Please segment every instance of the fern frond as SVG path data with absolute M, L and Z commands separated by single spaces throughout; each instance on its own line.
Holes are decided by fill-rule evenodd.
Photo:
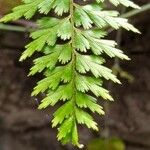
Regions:
M 35 52 L 39 52 L 43 55 L 33 61 L 34 64 L 30 71 L 29 75 L 33 75 L 43 72 L 44 76 L 42 80 L 38 82 L 32 93 L 32 96 L 36 96 L 40 93 L 45 93 L 46 95 L 39 106 L 39 109 L 44 109 L 48 107 L 56 105 L 61 101 L 61 106 L 55 111 L 53 120 L 52 121 L 52 127 L 58 127 L 58 133 L 57 138 L 64 144 L 71 142 L 72 144 L 80 148 L 84 146 L 79 143 L 78 128 L 77 124 L 84 124 L 89 128 L 98 131 L 97 123 L 94 120 L 91 114 L 96 112 L 100 115 L 104 115 L 103 107 L 98 104 L 96 97 L 100 97 L 106 100 L 114 101 L 108 90 L 104 89 L 103 82 L 105 79 L 110 80 L 116 83 L 121 83 L 112 72 L 113 71 L 104 65 L 105 59 L 102 54 L 104 53 L 110 57 L 117 57 L 121 59 L 129 60 L 128 56 L 124 54 L 122 50 L 116 48 L 117 43 L 112 40 L 108 40 L 104 37 L 108 34 L 103 30 L 107 27 L 111 27 L 115 29 L 123 28 L 138 33 L 139 31 L 125 19 L 119 17 L 119 13 L 116 11 L 104 10 L 102 5 L 105 0 L 96 0 L 96 2 L 82 6 L 76 3 L 72 0 L 23 0 L 23 4 L 13 9 L 12 12 L 0 20 L 1 22 L 5 22 L 18 19 L 22 17 L 29 19 L 35 15 L 35 13 L 40 13 L 46 15 L 37 21 L 38 28 L 29 35 L 34 40 L 25 47 L 26 49 L 21 56 L 20 61 L 32 56 Z M 122 4 L 127 7 L 140 8 L 130 0 L 108 0 L 116 6 Z M 57 17 L 47 15 L 52 9 L 57 16 Z

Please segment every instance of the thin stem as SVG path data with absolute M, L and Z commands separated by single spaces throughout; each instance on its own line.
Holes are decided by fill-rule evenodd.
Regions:
M 75 41 L 75 28 L 74 23 L 75 25 L 74 18 L 74 1 L 72 0 L 70 0 L 70 20 L 72 28 L 71 44 L 72 46 L 72 75 L 73 73 L 72 82 L 73 88 L 72 86 L 73 90 L 73 95 L 71 101 L 72 99 L 73 106 L 72 115 L 74 120 L 74 124 L 73 127 L 72 125 L 73 129 L 75 124 L 76 127 L 76 124 L 77 121 L 76 116 L 76 109 L 75 111 L 76 107 L 76 92 L 77 92 L 75 80 L 76 80 L 76 56 Z M 78 143 L 73 143 L 76 145 L 80 148 L 81 148 L 85 147 L 81 144 L 79 144 L 77 140 L 76 142 Z
M 76 70 L 75 68 L 76 62 L 76 57 L 75 44 L 75 40 L 74 42 L 75 36 L 75 31 L 74 27 L 75 29 L 74 24 L 74 1 L 72 0 L 70 0 L 70 20 L 72 28 L 71 44 L 72 46 L 72 65 L 73 79 L 72 77 L 73 90 L 73 92 L 74 90 L 72 99 L 74 110 L 73 108 L 73 113 L 74 119 L 76 118 L 75 115 L 76 99 L 76 87 L 75 83 L 76 73 L 75 74 Z
M 120 16 L 126 18 L 130 18 L 131 17 L 139 14 L 145 11 L 150 10 L 150 3 L 144 5 L 140 8 L 142 9 L 134 10 L 130 11 Z
M 23 27 L 11 25 L 7 25 L 0 23 L 0 30 L 14 31 L 21 32 L 26 32 L 27 30 L 28 29 Z

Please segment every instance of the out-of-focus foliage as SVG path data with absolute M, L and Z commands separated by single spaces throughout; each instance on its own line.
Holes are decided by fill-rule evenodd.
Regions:
M 122 140 L 118 138 L 111 138 L 109 139 L 95 139 L 90 142 L 87 147 L 87 150 L 125 150 L 125 146 Z
M 120 66 L 116 65 L 112 68 L 114 74 L 117 76 L 121 77 L 122 78 L 128 80 L 128 82 L 133 83 L 134 81 L 134 76 L 131 76 L 133 75 L 128 72 L 123 70 Z
M 6 14 L 7 13 L 14 7 L 21 3 L 21 0 L 0 0 L 0 15 Z

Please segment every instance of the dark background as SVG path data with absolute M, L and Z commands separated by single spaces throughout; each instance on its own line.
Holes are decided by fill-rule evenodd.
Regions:
M 43 112 L 36 109 L 41 98 L 36 99 L 30 96 L 31 91 L 39 77 L 40 76 L 27 77 L 32 60 L 28 60 L 22 63 L 18 62 L 20 56 L 24 49 L 25 44 L 29 41 L 27 33 L 10 32 L 6 31 L 0 31 L 0 150 L 71 150 L 76 149 L 68 145 L 64 147 L 59 144 L 56 139 L 56 129 L 51 129 L 50 122 L 52 114 L 52 108 Z M 125 79 L 121 79 L 123 85 L 112 85 L 108 87 L 112 92 L 115 102 L 109 104 L 109 108 L 107 108 L 107 114 L 105 118 L 103 117 L 95 116 L 98 123 L 101 128 L 101 131 L 97 133 L 90 131 L 86 128 L 80 127 L 80 141 L 86 145 L 94 138 L 99 138 L 103 135 L 106 135 L 109 130 L 109 136 L 116 136 L 123 140 L 127 150 L 150 150 L 150 116 L 149 118 L 150 110 L 150 40 L 150 10 L 141 14 L 131 18 L 132 22 L 142 33 L 142 35 L 138 35 L 130 32 L 123 31 L 122 37 L 121 48 L 127 50 L 124 52 L 129 55 L 132 60 L 130 61 L 121 61 L 121 68 L 129 73 L 134 77 L 134 81 L 130 83 Z M 140 5 L 150 2 L 149 0 L 133 0 Z M 116 32 L 110 33 L 110 38 L 116 39 Z M 5 7 L 4 1 L 0 0 L 0 8 Z M 1 15 L 8 9 L 1 11 Z M 104 128 L 104 123 L 106 126 L 108 128 Z

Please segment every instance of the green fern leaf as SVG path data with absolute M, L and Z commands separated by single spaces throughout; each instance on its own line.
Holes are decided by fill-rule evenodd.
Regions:
M 25 47 L 26 49 L 21 56 L 20 61 L 30 57 L 37 52 L 40 52 L 42 56 L 40 56 L 33 61 L 33 66 L 31 67 L 29 75 L 34 75 L 37 73 L 43 73 L 44 76 L 42 80 L 38 81 L 32 93 L 32 96 L 36 96 L 41 93 L 45 93 L 46 96 L 41 101 L 41 103 L 38 108 L 41 109 L 45 109 L 58 104 L 61 101 L 53 115 L 52 127 L 58 127 L 58 133 L 57 138 L 63 144 L 70 142 L 74 145 L 82 149 L 83 145 L 79 143 L 78 128 L 78 124 L 86 125 L 89 128 L 98 131 L 98 127 L 91 114 L 92 113 L 97 113 L 100 115 L 104 115 L 103 107 L 99 105 L 97 98 L 99 97 L 105 100 L 114 101 L 108 90 L 104 88 L 103 84 L 104 80 L 109 80 L 120 84 L 120 82 L 110 69 L 105 66 L 105 56 L 103 53 L 112 58 L 117 57 L 121 59 L 129 60 L 128 56 L 125 55 L 122 50 L 116 48 L 117 43 L 115 41 L 106 39 L 107 32 L 105 31 L 106 27 L 111 27 L 115 29 L 123 28 L 138 33 L 140 32 L 124 18 L 119 17 L 119 13 L 117 11 L 105 10 L 103 5 L 105 0 L 97 0 L 89 4 L 81 5 L 72 0 L 23 0 L 23 4 L 13 9 L 11 13 L 3 17 L 0 22 L 5 22 L 18 19 L 22 17 L 29 19 L 37 13 L 43 14 L 41 18 L 37 20 L 37 28 L 29 35 L 33 40 Z M 108 0 L 116 6 L 122 4 L 127 7 L 139 8 L 140 7 L 129 0 Z M 52 16 L 50 12 L 56 13 Z

